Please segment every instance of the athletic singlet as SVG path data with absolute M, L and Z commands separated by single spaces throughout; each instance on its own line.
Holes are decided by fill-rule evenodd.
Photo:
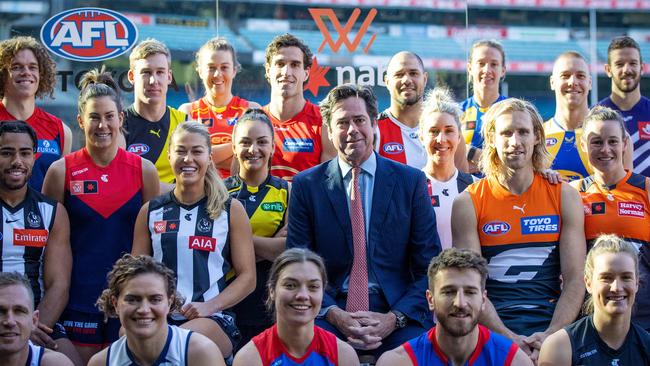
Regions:
M 64 204 L 70 217 L 70 239 L 73 256 L 73 261 L 68 309 L 95 314 L 100 313 L 95 304 L 101 292 L 106 286 L 106 274 L 111 270 L 114 263 L 125 253 L 131 253 L 135 220 L 143 203 L 142 190 L 143 185 L 142 174 L 142 162 L 141 158 L 120 148 L 115 157 L 107 167 L 96 166 L 85 147 L 65 157 L 65 191 Z
M 63 122 L 58 118 L 46 112 L 40 108 L 35 107 L 33 114 L 25 121 L 35 130 L 38 140 L 36 158 L 32 171 L 32 175 L 29 181 L 29 186 L 40 192 L 41 191 L 45 175 L 50 165 L 55 161 L 62 157 L 65 144 L 70 143 L 64 140 L 64 133 Z M 0 120 L 17 120 L 6 109 L 4 105 L 0 101 Z
M 44 294 L 43 271 L 44 249 L 55 220 L 57 203 L 28 186 L 25 199 L 15 207 L 11 207 L 0 200 L 0 204 L 2 208 L 2 218 L 3 222 L 0 228 L 0 236 L 2 243 L 0 250 L 0 272 L 17 272 L 26 276 L 30 282 L 34 297 L 34 306 L 38 306 Z
M 517 345 L 508 339 L 500 335 L 489 330 L 481 325 L 477 325 L 479 330 L 479 334 L 476 346 L 466 366 L 510 366 L 518 350 Z M 436 326 L 419 336 L 403 344 L 404 349 L 408 355 L 411 361 L 413 366 L 446 366 L 450 364 L 448 359 L 440 348 L 436 336 Z
M 295 357 L 290 354 L 279 337 L 277 331 L 277 325 L 273 325 L 262 333 L 256 336 L 252 340 L 260 355 L 263 366 L 279 365 L 286 366 L 338 366 L 338 349 L 336 337 L 331 333 L 314 325 L 314 337 L 307 349 L 306 353 L 300 358 Z
M 472 96 L 461 103 L 460 107 L 463 114 L 461 120 L 461 128 L 467 145 L 482 149 L 484 140 L 481 133 L 482 123 L 482 118 L 484 114 L 490 108 L 481 108 Z M 500 94 L 493 104 L 506 99 L 507 98 Z
M 245 208 L 251 224 L 253 235 L 263 237 L 273 237 L 284 225 L 286 218 L 286 211 L 288 203 L 288 181 L 269 175 L 266 180 L 258 187 L 251 187 L 246 185 L 239 176 L 232 176 L 224 181 L 231 197 L 240 201 Z M 272 262 L 266 260 L 256 261 L 256 269 L 257 277 L 255 290 L 243 300 L 232 308 L 237 315 L 237 321 L 238 325 L 254 326 L 260 324 L 268 323 L 272 324 L 273 320 L 267 313 L 263 300 L 266 295 L 266 283 Z
M 476 214 L 478 231 L 482 254 L 488 261 L 488 277 L 486 287 L 490 299 L 504 324 L 515 333 L 525 335 L 546 330 L 552 318 L 556 303 L 560 295 L 560 269 L 559 246 L 561 223 L 561 198 L 562 184 L 552 185 L 537 172 L 529 189 L 521 195 L 511 194 L 495 180 L 486 177 L 466 188 L 471 197 Z
M 318 106 L 306 100 L 303 110 L 289 120 L 285 121 L 280 121 L 271 114 L 269 109 L 269 105 L 264 106 L 263 109 L 267 114 L 271 120 L 274 127 L 275 135 L 275 151 L 272 160 L 271 175 L 291 181 L 293 176 L 299 172 L 320 164 L 320 156 L 323 148 L 322 146 L 321 135 L 323 131 L 321 114 Z
M 593 324 L 593 316 L 590 315 L 582 318 L 564 328 L 568 335 L 571 343 L 572 355 L 572 365 L 587 366 L 633 366 L 650 365 L 650 335 L 644 330 L 633 322 L 630 324 L 630 328 L 623 344 L 618 350 L 611 349 L 600 337 Z
M 186 120 L 187 116 L 183 113 L 171 107 L 167 107 L 166 111 L 161 119 L 156 122 L 149 121 L 140 116 L 135 110 L 134 105 L 124 110 L 125 115 L 123 127 L 127 132 L 125 135 L 127 151 L 140 156 L 154 163 L 160 180 L 166 183 L 173 183 L 175 178 L 168 157 L 168 151 L 171 134 L 178 125 Z
M 552 164 L 551 169 L 555 170 L 570 181 L 584 178 L 593 173 L 593 169 L 589 162 L 587 152 L 582 150 L 579 142 L 582 135 L 582 127 L 571 131 L 567 131 L 553 118 L 543 123 L 546 139 L 546 147 L 552 158 Z
M 213 105 L 204 97 L 192 103 L 190 107 L 191 108 L 190 117 L 206 126 L 211 136 L 211 145 L 230 144 L 232 140 L 232 134 L 233 128 L 239 117 L 249 108 L 249 101 L 241 98 L 237 96 L 233 96 L 230 102 L 225 106 L 221 107 L 217 107 Z M 222 178 L 230 177 L 230 169 L 219 169 Z
M 630 134 L 633 145 L 633 158 L 634 172 L 650 178 L 650 99 L 643 96 L 642 95 L 640 101 L 631 109 L 627 111 L 623 111 L 611 101 L 609 97 L 602 100 L 597 104 L 619 111 L 623 117 L 627 131 Z
M 230 198 L 227 202 L 220 215 L 215 219 L 210 218 L 206 208 L 207 196 L 192 205 L 184 205 L 177 200 L 172 191 L 150 201 L 148 215 L 148 226 L 151 237 L 153 256 L 156 260 L 162 262 L 176 274 L 177 290 L 185 299 L 185 303 L 196 302 L 203 302 L 213 299 L 227 286 L 227 275 L 231 268 L 229 237 L 229 224 Z
M 34 345 L 30 340 L 27 345 L 29 350 L 28 357 L 25 366 L 41 366 L 41 361 L 45 353 L 45 348 L 41 346 Z
M 422 169 L 426 163 L 427 158 L 425 149 L 419 138 L 419 127 L 417 126 L 412 128 L 403 124 L 393 117 L 387 109 L 379 115 L 377 126 L 377 135 L 376 140 L 380 142 L 375 148 L 380 155 L 387 158 L 413 167 L 417 169 Z
M 163 349 L 153 365 L 162 366 L 169 366 L 188 365 L 188 355 L 190 338 L 193 332 L 187 329 L 180 328 L 175 326 L 168 325 L 168 333 L 165 345 Z M 127 343 L 127 335 L 121 337 L 109 346 L 106 359 L 106 366 L 135 366 L 137 364 Z
M 441 182 L 432 177 L 426 172 L 428 191 L 435 212 L 437 227 L 437 231 L 440 238 L 442 249 L 451 248 L 452 244 L 451 221 L 451 215 L 454 198 L 462 192 L 471 184 L 477 180 L 472 175 L 456 170 L 453 176 L 446 182 Z

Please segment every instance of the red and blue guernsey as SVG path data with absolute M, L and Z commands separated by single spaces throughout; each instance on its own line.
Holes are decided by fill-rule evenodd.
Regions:
M 119 148 L 115 157 L 107 167 L 101 167 L 95 164 L 85 148 L 65 156 L 65 192 L 64 203 L 70 218 L 70 237 L 73 261 L 68 309 L 89 313 L 98 313 L 95 302 L 106 285 L 106 275 L 112 267 L 113 263 L 125 253 L 131 253 L 135 220 L 143 203 L 142 192 L 142 158 Z
M 482 326 L 478 324 L 479 332 L 477 344 L 466 366 L 510 366 L 518 350 L 517 345 L 508 339 L 498 334 L 494 333 Z M 402 344 L 411 361 L 414 366 L 446 366 L 451 364 L 438 345 L 436 337 L 436 326 L 414 339 Z
M 277 365 L 288 366 L 338 366 L 338 351 L 336 338 L 333 334 L 314 325 L 314 337 L 306 352 L 302 357 L 298 358 L 291 355 L 286 348 L 279 337 L 277 331 L 277 325 L 274 325 L 252 339 L 260 355 L 263 366 Z
M 29 186 L 37 191 L 41 191 L 45 175 L 50 165 L 63 156 L 64 144 L 71 143 L 68 141 L 64 141 L 64 135 L 63 122 L 58 118 L 46 112 L 40 108 L 35 107 L 33 114 L 25 120 L 35 131 L 38 139 L 37 146 L 36 160 L 32 171 L 32 175 L 29 181 Z M 0 102 L 0 120 L 17 120 L 6 109 L 4 105 Z

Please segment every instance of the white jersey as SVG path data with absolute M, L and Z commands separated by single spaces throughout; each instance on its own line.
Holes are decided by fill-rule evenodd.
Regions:
M 437 230 L 440 238 L 441 244 L 443 250 L 452 247 L 451 218 L 452 208 L 454 199 L 469 185 L 478 179 L 467 173 L 460 173 L 457 169 L 454 174 L 448 181 L 444 182 L 438 181 L 425 172 L 428 182 L 428 187 L 432 205 L 436 215 Z
M 26 366 L 40 366 L 42 358 L 45 353 L 45 348 L 41 346 L 34 345 L 31 341 L 28 341 L 29 352 L 28 357 L 26 364 Z
M 418 169 L 422 169 L 425 165 L 427 160 L 426 151 L 419 138 L 419 126 L 410 127 L 402 123 L 393 117 L 387 109 L 379 115 L 376 131 L 376 139 L 375 150 L 382 156 L 405 164 Z
M 163 349 L 153 365 L 168 366 L 188 365 L 189 338 L 193 332 L 187 329 L 180 328 L 175 326 L 168 325 L 168 333 L 167 340 Z M 135 360 L 132 359 L 131 352 L 128 348 L 126 336 L 123 336 L 110 345 L 107 353 L 106 366 L 129 366 L 136 365 Z

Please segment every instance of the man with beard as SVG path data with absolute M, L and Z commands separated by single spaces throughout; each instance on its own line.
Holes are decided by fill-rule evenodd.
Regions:
M 428 74 L 424 69 L 423 61 L 417 54 L 407 51 L 403 51 L 393 55 L 389 62 L 384 80 L 391 98 L 390 106 L 378 116 L 377 133 L 375 147 L 380 155 L 389 159 L 403 163 L 418 169 L 423 169 L 427 159 L 426 152 L 419 138 L 419 122 L 421 115 L 424 91 L 428 78 Z M 466 153 L 464 144 L 460 144 L 455 159 L 456 166 L 462 171 L 467 171 Z
M 491 365 L 510 365 L 523 366 L 532 365 L 532 362 L 515 343 L 501 335 L 494 333 L 482 325 L 478 325 L 479 316 L 486 304 L 486 293 L 487 263 L 485 259 L 470 250 L 445 249 L 438 257 L 433 258 L 428 268 L 428 287 L 426 297 L 429 308 L 436 316 L 438 324 L 425 333 L 384 354 L 378 361 L 377 366 L 407 365 L 418 366 L 431 366 L 443 364 L 466 365 L 472 359 L 471 364 L 476 366 Z
M 56 323 L 67 302 L 70 281 L 71 259 L 71 251 L 69 241 L 69 222 L 67 213 L 62 205 L 46 197 L 27 185 L 34 163 L 38 137 L 32 127 L 22 121 L 0 121 L 0 205 L 2 206 L 3 236 L 0 260 L 0 272 L 17 272 L 27 277 L 34 300 L 30 307 L 39 311 L 39 316 L 31 333 L 31 340 L 39 345 L 58 350 L 81 363 L 61 324 Z
M 626 36 L 613 38 L 608 47 L 608 61 L 605 67 L 606 73 L 611 80 L 611 95 L 597 104 L 619 111 L 622 115 L 633 146 L 633 160 L 634 172 L 650 178 L 650 99 L 642 96 L 640 90 L 640 83 L 643 66 L 639 44 L 633 38 Z

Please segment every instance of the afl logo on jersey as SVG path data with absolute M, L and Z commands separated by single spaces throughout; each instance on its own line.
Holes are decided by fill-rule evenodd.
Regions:
M 552 137 L 548 137 L 547 139 L 546 137 L 546 147 L 551 147 L 557 144 L 558 140 L 557 139 Z
M 150 149 L 148 145 L 141 143 L 137 143 L 129 146 L 128 145 L 127 151 L 137 155 L 143 155 L 147 153 Z
M 511 227 L 507 222 L 496 221 L 492 221 L 485 224 L 482 229 L 486 235 L 494 236 L 498 236 L 503 235 L 510 231 Z
M 76 61 L 95 62 L 113 58 L 125 53 L 136 43 L 138 36 L 137 28 L 133 22 L 120 13 L 106 9 L 89 7 L 72 9 L 58 13 L 45 22 L 41 29 L 41 39 L 44 45 L 53 53 L 64 58 Z
M 390 143 L 385 143 L 382 148 L 383 151 L 387 154 L 391 154 L 391 155 L 395 154 L 399 154 L 403 152 L 404 152 L 404 148 L 402 144 L 394 142 L 388 142 Z

